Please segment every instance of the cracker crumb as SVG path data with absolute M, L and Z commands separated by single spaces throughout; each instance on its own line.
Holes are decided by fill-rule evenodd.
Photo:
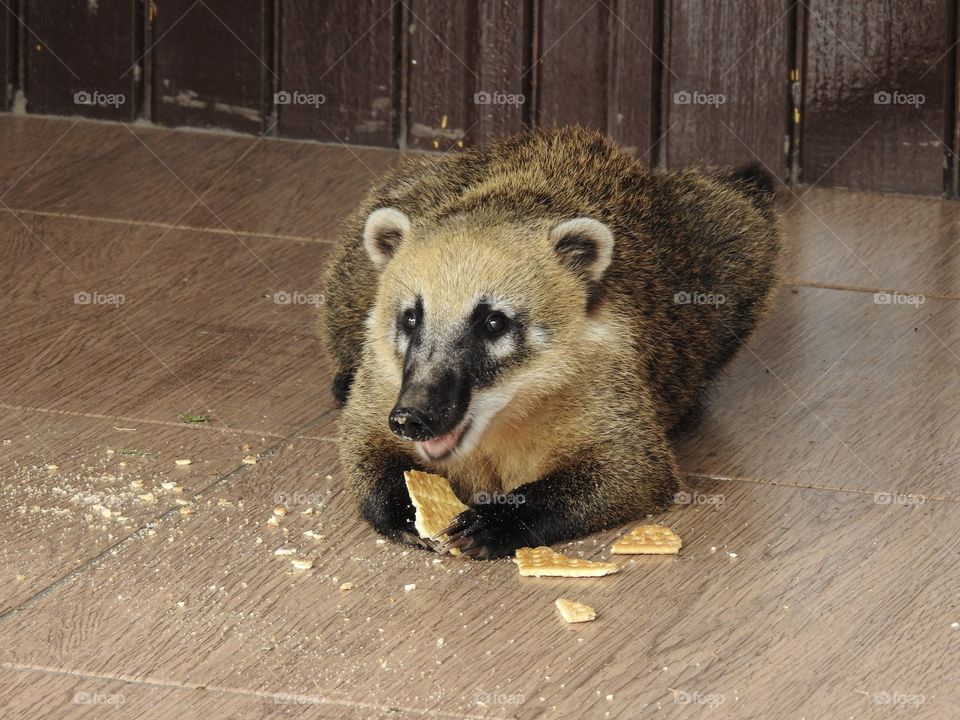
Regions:
M 275 527 L 279 527 L 280 523 L 278 517 L 274 515 L 269 518 L 266 523 L 268 526 Z
M 257 464 L 258 458 L 254 455 L 247 455 L 242 458 L 242 464 Z
M 595 609 L 583 603 L 563 598 L 559 598 L 554 602 L 564 620 L 568 623 L 576 623 L 592 621 L 596 619 L 596 613 Z
M 181 515 L 190 515 L 195 512 L 194 508 L 188 505 L 184 505 L 179 507 L 179 511 Z
M 282 506 L 276 506 L 273 511 L 275 516 L 282 517 L 286 515 L 286 509 Z
M 175 464 L 178 466 L 186 466 L 192 464 L 192 460 L 187 458 L 175 459 Z
M 47 464 L 45 468 L 49 471 L 55 471 L 59 469 L 59 466 L 55 464 Z
M 312 530 L 308 530 L 303 533 L 304 537 L 305 536 L 319 541 L 324 539 L 326 537 L 322 534 L 319 534 Z
M 294 558 L 291 561 L 293 568 L 298 571 L 303 571 L 311 569 L 314 565 L 314 561 L 309 559 Z
M 296 554 L 296 549 L 291 547 L 285 547 L 281 546 L 274 551 L 274 556 L 288 556 Z
M 403 588 L 405 592 L 409 592 L 415 590 L 417 586 L 416 587 L 416 583 L 408 583 L 410 584 L 405 584 Z
M 339 589 L 342 591 L 348 591 L 353 589 L 355 585 L 351 582 L 345 582 L 340 585 Z

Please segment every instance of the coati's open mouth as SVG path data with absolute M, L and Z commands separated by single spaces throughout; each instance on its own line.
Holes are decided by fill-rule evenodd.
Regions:
M 461 442 L 471 427 L 471 419 L 469 415 L 450 431 L 439 436 L 416 443 L 424 454 L 431 460 L 436 461 L 442 460 L 450 456 L 460 446 Z

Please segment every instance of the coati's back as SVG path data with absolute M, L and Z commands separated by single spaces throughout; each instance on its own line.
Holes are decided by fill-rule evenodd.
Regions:
M 344 402 L 362 351 L 366 317 L 374 302 L 378 277 L 364 250 L 362 239 L 364 220 L 374 209 L 392 206 L 424 225 L 471 213 L 493 213 L 516 223 L 528 218 L 563 220 L 583 215 L 607 224 L 617 240 L 608 272 L 592 292 L 591 304 L 611 307 L 635 326 L 634 345 L 637 371 L 646 376 L 661 420 L 671 428 L 696 401 L 702 387 L 741 344 L 763 311 L 774 279 L 779 240 L 770 206 L 769 179 L 757 172 L 712 179 L 695 172 L 653 174 L 602 135 L 577 127 L 513 136 L 486 149 L 440 156 L 406 158 L 371 191 L 349 221 L 326 278 L 325 339 L 336 360 L 335 395 Z M 523 257 L 523 248 L 517 248 L 518 263 Z

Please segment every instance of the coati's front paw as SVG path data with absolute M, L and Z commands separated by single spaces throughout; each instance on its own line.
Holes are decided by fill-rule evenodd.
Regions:
M 520 547 L 548 544 L 551 540 L 542 537 L 534 520 L 535 515 L 522 505 L 506 504 L 477 504 L 461 513 L 444 532 L 448 538 L 440 548 L 444 550 L 458 548 L 463 556 L 474 559 L 491 559 L 510 556 Z
M 404 484 L 389 478 L 375 486 L 361 506 L 361 514 L 377 531 L 392 540 L 410 542 L 410 537 L 418 537 L 414 526 L 415 516 L 415 509 Z

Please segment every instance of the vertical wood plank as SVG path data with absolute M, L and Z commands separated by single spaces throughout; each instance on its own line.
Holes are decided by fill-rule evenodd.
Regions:
M 13 39 L 14 26 L 16 21 L 6 7 L 0 6 L 0 111 L 9 109 L 12 93 L 12 74 L 14 66 L 13 57 L 13 50 L 15 46 Z M 16 6 L 10 5 L 11 9 Z
M 398 46 L 400 9 L 392 0 L 372 0 L 360 3 L 353 0 L 285 0 L 280 5 L 280 102 L 277 106 L 280 131 L 282 135 L 362 145 L 395 146 L 397 114 L 399 99 L 398 74 L 399 52 Z
M 409 83 L 408 147 L 446 149 L 486 143 L 497 137 L 520 131 L 525 123 L 530 92 L 528 79 L 530 16 L 529 4 L 523 0 L 478 0 L 474 2 L 451 2 L 447 0 L 413 0 L 407 4 L 409 49 L 407 70 Z
M 945 139 L 948 123 L 947 96 L 953 16 L 944 0 L 918 0 L 909 3 L 871 0 L 855 3 L 838 3 L 810 0 L 803 10 L 806 37 L 804 87 L 805 106 L 802 118 L 801 169 L 803 183 L 941 195 L 945 180 Z
M 666 159 L 668 167 L 736 165 L 759 160 L 779 177 L 785 179 L 788 171 L 788 135 L 790 127 L 789 95 L 791 0 L 761 0 L 745 3 L 734 0 L 669 0 L 669 53 L 665 95 L 667 143 Z
M 267 0 L 240 2 L 233 0 L 153 0 L 156 12 L 153 22 L 154 45 L 151 50 L 153 120 L 161 124 L 220 127 L 248 132 L 259 132 L 265 129 L 265 119 L 269 113 L 268 95 L 274 75 L 271 65 L 271 3 Z
M 577 123 L 609 133 L 622 145 L 642 156 L 649 155 L 660 104 L 654 74 L 660 71 L 657 3 L 652 0 L 542 0 L 539 7 L 536 69 L 537 73 L 537 124 L 543 126 Z
M 140 100 L 139 33 L 140 3 L 135 0 L 31 0 L 23 4 L 24 33 L 25 91 L 28 113 L 78 115 L 111 120 L 132 120 L 136 116 Z

